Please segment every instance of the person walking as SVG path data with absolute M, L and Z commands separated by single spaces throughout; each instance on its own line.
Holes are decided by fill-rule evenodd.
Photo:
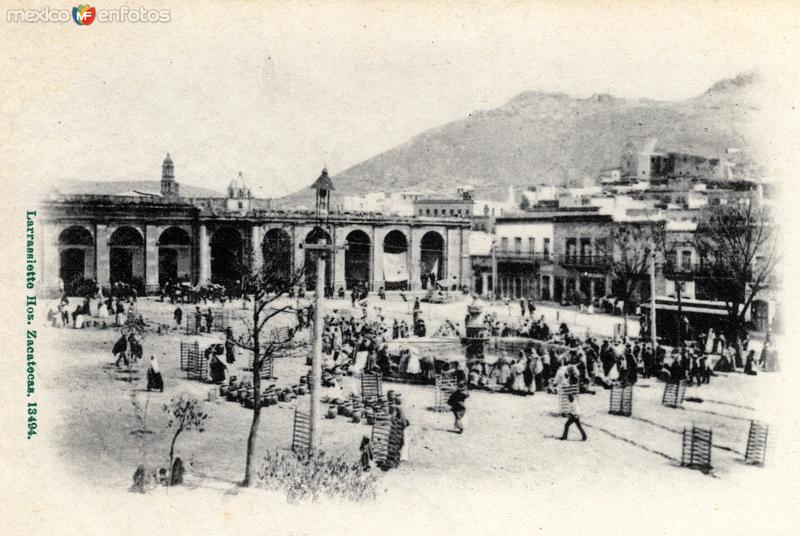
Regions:
M 128 349 L 128 340 L 126 336 L 122 335 L 116 342 L 112 348 L 112 355 L 117 358 L 115 364 L 118 368 L 120 365 L 121 360 L 127 368 L 129 363 L 128 358 L 126 354 Z
M 587 436 L 580 422 L 577 399 L 575 395 L 568 395 L 569 405 L 569 411 L 562 435 L 560 439 L 565 441 L 568 437 L 569 428 L 574 422 L 582 436 L 582 441 L 587 441 Z
M 463 420 L 466 410 L 465 401 L 469 396 L 464 385 L 462 384 L 451 394 L 447 401 L 455 418 L 454 425 L 455 431 L 460 434 L 464 432 Z

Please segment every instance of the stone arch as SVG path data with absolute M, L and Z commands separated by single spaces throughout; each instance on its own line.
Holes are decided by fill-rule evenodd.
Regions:
M 111 235 L 109 240 L 110 266 L 110 281 L 112 285 L 117 282 L 129 284 L 141 294 L 144 294 L 144 239 L 140 231 L 130 226 L 119 226 Z
M 263 265 L 264 269 L 273 273 L 282 281 L 287 282 L 291 280 L 292 272 L 292 260 L 293 246 L 291 234 L 282 228 L 271 228 L 265 234 L 262 244 Z
M 158 238 L 158 283 L 161 288 L 168 282 L 183 281 L 190 281 L 191 271 L 191 239 L 188 233 L 179 227 L 172 226 L 165 229 Z
M 210 244 L 211 256 L 211 283 L 223 285 L 228 289 L 240 289 L 242 277 L 246 268 L 243 263 L 244 255 L 244 241 L 239 230 L 229 225 L 223 225 L 215 229 L 212 235 Z
M 58 241 L 59 263 L 59 275 L 64 285 L 64 292 L 69 295 L 78 295 L 83 293 L 86 280 L 95 280 L 94 266 L 95 262 L 94 253 L 94 239 L 91 232 L 82 226 L 71 226 L 66 228 L 59 234 Z
M 444 237 L 438 231 L 429 231 L 422 236 L 420 243 L 420 274 L 430 276 L 432 274 L 437 281 L 443 279 L 445 259 L 444 253 L 445 243 Z M 427 282 L 423 280 L 423 288 L 425 288 Z
M 304 269 L 306 285 L 307 290 L 315 290 L 316 286 L 317 260 L 317 253 L 306 249 L 304 261 Z M 314 227 L 305 237 L 304 244 L 317 244 L 319 240 L 324 240 L 327 245 L 332 244 L 331 235 L 325 230 L 320 227 Z M 333 273 L 333 260 L 329 254 L 325 266 L 325 279 L 324 286 L 329 287 L 333 285 L 332 275 Z
M 372 243 L 368 234 L 362 230 L 357 229 L 348 233 L 346 237 L 347 248 L 344 255 L 344 267 L 346 288 L 349 290 L 358 284 L 364 284 L 368 289 L 371 279 L 372 251 Z
M 408 239 L 405 233 L 396 229 L 388 232 L 385 236 L 383 242 L 383 268 L 384 272 L 383 277 L 386 290 L 396 290 L 408 287 L 408 265 L 407 261 L 408 255 Z

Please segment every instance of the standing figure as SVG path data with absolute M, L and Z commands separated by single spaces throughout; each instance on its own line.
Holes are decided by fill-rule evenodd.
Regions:
M 455 418 L 454 425 L 455 431 L 460 434 L 464 432 L 463 419 L 466 413 L 465 400 L 470 396 L 463 385 L 459 385 L 457 389 L 450 396 L 447 401 Z
M 582 436 L 582 441 L 587 441 L 587 436 L 582 426 L 580 421 L 577 400 L 573 394 L 568 395 L 569 405 L 569 411 L 562 435 L 560 439 L 565 441 L 568 437 L 569 428 L 574 422 Z
M 118 368 L 120 365 L 120 361 L 123 361 L 125 366 L 128 366 L 129 362 L 126 354 L 128 347 L 128 340 L 124 334 L 117 341 L 112 348 L 112 355 L 117 357 L 115 364 Z
M 362 471 L 366 472 L 370 471 L 372 462 L 374 457 L 373 449 L 371 439 L 365 435 L 362 439 L 359 449 L 361 454 L 360 459 Z
M 194 334 L 197 335 L 201 332 L 201 330 L 202 314 L 200 309 L 200 305 L 196 306 L 194 321 L 195 319 Z
M 226 357 L 226 361 L 229 365 L 235 362 L 236 349 L 235 351 L 236 343 L 233 335 L 232 328 L 228 327 L 226 330 L 225 351 Z
M 155 357 L 151 355 L 151 360 L 147 372 L 147 391 L 156 390 L 163 392 L 164 388 L 163 379 L 158 363 Z

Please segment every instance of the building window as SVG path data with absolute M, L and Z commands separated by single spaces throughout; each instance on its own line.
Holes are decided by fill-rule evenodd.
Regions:
M 243 208 L 243 202 L 239 201 L 238 204 L 238 208 L 241 209 Z
M 514 238 L 514 243 L 515 253 L 517 253 L 517 254 L 521 253 L 522 241 L 523 240 L 519 237 Z
M 450 216 L 453 216 L 454 214 L 454 209 L 451 208 L 450 211 Z
M 430 209 L 426 209 L 426 216 L 430 216 Z
M 469 216 L 470 216 L 470 209 L 466 209 L 466 215 Z
M 692 259 L 692 252 L 689 250 L 684 250 L 681 254 L 681 267 L 686 270 L 691 269 Z
M 438 216 L 438 209 L 433 209 L 433 214 L 434 216 Z
M 565 242 L 565 251 L 567 258 L 574 262 L 574 258 L 577 252 L 577 238 L 567 238 Z
M 591 239 L 589 238 L 580 238 L 580 255 L 581 259 L 592 256 Z
M 535 238 L 533 237 L 529 237 L 528 240 L 528 248 L 530 253 L 533 254 L 535 251 Z
M 508 251 L 508 238 L 506 237 L 502 237 L 501 240 L 501 250 L 504 251 Z
M 548 238 L 544 238 L 543 243 L 543 253 L 546 257 L 550 255 L 550 239 Z

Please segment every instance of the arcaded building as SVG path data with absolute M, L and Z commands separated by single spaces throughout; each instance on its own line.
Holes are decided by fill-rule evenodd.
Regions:
M 83 286 L 94 281 L 106 288 L 118 281 L 128 283 L 144 293 L 154 293 L 167 282 L 181 280 L 195 284 L 216 283 L 234 287 L 270 259 L 288 273 L 310 268 L 314 261 L 302 246 L 322 240 L 338 246 L 326 268 L 326 284 L 335 288 L 364 284 L 373 289 L 421 288 L 424 276 L 434 273 L 443 286 L 470 285 L 469 220 L 455 217 L 423 218 L 379 214 L 272 210 L 269 200 L 253 197 L 241 174 L 230 183 L 224 196 L 189 197 L 175 180 L 173 160 L 168 155 L 163 164 L 159 192 L 132 190 L 119 195 L 53 192 L 42 203 L 43 226 L 40 255 L 44 290 L 51 295 L 61 287 L 69 294 L 79 294 Z M 325 169 L 316 184 L 332 184 Z

